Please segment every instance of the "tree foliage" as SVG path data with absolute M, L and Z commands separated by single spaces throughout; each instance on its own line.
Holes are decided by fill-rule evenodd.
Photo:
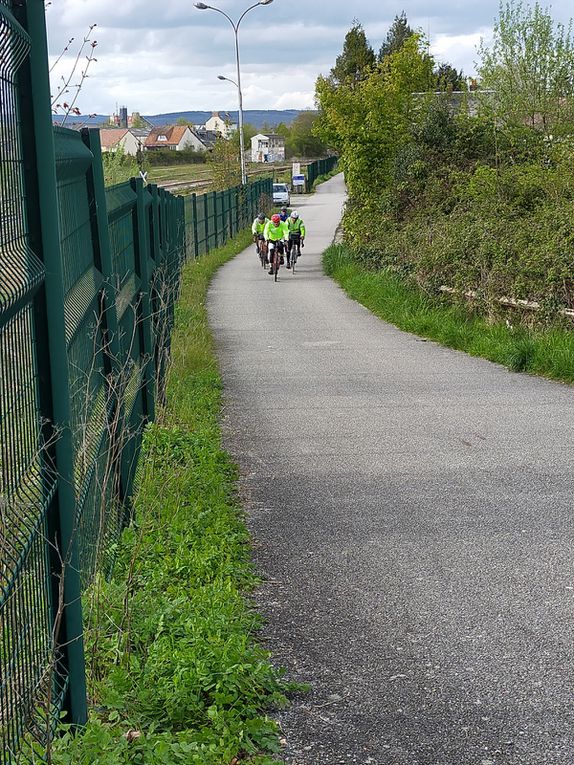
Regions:
M 447 63 L 441 63 L 435 70 L 434 74 L 436 82 L 436 89 L 443 92 L 456 91 L 460 91 L 466 89 L 466 82 L 462 70 L 459 71 L 451 65 Z
M 126 181 L 139 174 L 140 167 L 135 157 L 126 153 L 123 147 L 119 146 L 113 151 L 102 152 L 102 160 L 105 185 L 110 186 Z
M 319 157 L 325 154 L 327 147 L 320 137 L 314 134 L 313 130 L 318 118 L 318 113 L 315 111 L 303 111 L 296 117 L 291 126 L 288 138 L 287 147 L 289 156 L 306 157 Z
M 471 309 L 497 319 L 502 296 L 538 302 L 540 321 L 556 321 L 561 308 L 574 308 L 574 278 L 572 270 L 572 244 L 574 240 L 574 69 L 572 29 L 553 22 L 548 12 L 536 5 L 526 10 L 518 0 L 502 6 L 491 49 L 482 46 L 482 87 L 490 89 L 480 100 L 481 90 L 454 97 L 450 91 L 457 90 L 462 74 L 446 63 L 435 68 L 423 40 L 418 34 L 407 38 L 394 53 L 390 53 L 357 84 L 337 84 L 329 78 L 318 78 L 315 95 L 321 112 L 315 131 L 338 151 L 350 194 L 344 220 L 345 237 L 356 259 L 372 268 L 386 268 L 417 284 L 428 294 L 438 294 L 441 285 L 448 285 L 459 295 L 474 294 Z M 530 313 L 527 321 L 536 321 Z
M 258 130 L 253 124 L 249 123 L 243 123 L 244 147 L 250 151 L 251 147 L 251 140 L 254 136 L 258 134 Z
M 527 125 L 548 133 L 571 132 L 574 114 L 574 46 L 572 22 L 567 26 L 554 22 L 548 10 L 541 7 L 537 2 L 531 7 L 526 7 L 519 1 L 510 1 L 500 7 L 500 15 L 494 27 L 494 35 L 491 47 L 481 44 L 479 51 L 481 62 L 479 69 L 483 89 L 491 89 L 490 107 L 498 121 L 507 125 Z
M 216 140 L 214 147 L 207 157 L 207 161 L 211 167 L 213 182 L 212 187 L 214 191 L 224 190 L 237 185 L 241 184 L 241 173 L 239 143 L 239 134 L 236 130 L 229 139 L 219 136 Z
M 331 70 L 330 78 L 333 84 L 350 84 L 358 82 L 366 77 L 376 62 L 374 51 L 368 42 L 362 26 L 356 19 L 345 37 L 342 53 L 337 57 L 335 65 Z
M 400 15 L 396 16 L 384 42 L 379 51 L 378 60 L 383 61 L 385 57 L 398 52 L 407 39 L 415 33 L 408 23 L 405 11 L 403 10 Z
M 384 187 L 391 176 L 394 159 L 403 142 L 407 140 L 415 108 L 414 92 L 428 89 L 432 76 L 433 61 L 426 53 L 426 45 L 420 36 L 412 35 L 397 52 L 389 55 L 362 82 L 336 86 L 330 79 L 320 77 L 316 84 L 316 99 L 321 109 L 316 129 L 317 135 L 340 153 L 350 194 L 355 199 L 364 201 L 373 199 L 372 189 Z

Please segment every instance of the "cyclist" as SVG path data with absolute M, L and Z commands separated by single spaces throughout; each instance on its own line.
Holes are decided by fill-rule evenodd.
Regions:
M 298 250 L 298 257 L 300 257 L 306 232 L 305 225 L 303 221 L 296 210 L 293 210 L 287 222 L 288 232 L 287 259 L 287 268 L 291 268 L 291 252 L 294 245 Z
M 289 233 L 287 224 L 281 220 L 280 215 L 276 213 L 271 218 L 265 225 L 264 233 L 264 237 L 268 245 L 268 254 L 269 252 L 269 243 L 273 243 L 277 249 L 281 258 L 281 262 L 283 261 L 284 243 L 288 241 Z M 273 267 L 270 255 L 268 255 L 270 266 L 268 273 L 271 275 L 273 274 Z
M 256 245 L 256 250 L 258 257 L 260 254 L 260 242 L 264 240 L 264 233 L 265 227 L 269 220 L 263 212 L 260 212 L 254 220 L 252 226 L 253 240 Z
M 289 216 L 289 214 L 288 210 L 286 207 L 282 207 L 279 214 L 280 215 L 281 221 L 286 222 Z

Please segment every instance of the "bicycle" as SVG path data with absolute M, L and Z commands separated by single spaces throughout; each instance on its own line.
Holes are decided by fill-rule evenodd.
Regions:
M 268 244 L 269 259 L 270 265 L 270 272 L 274 277 L 274 281 L 278 281 L 278 274 L 281 263 L 283 246 L 281 241 L 269 241 Z
M 295 233 L 294 234 L 290 234 L 288 246 L 289 246 L 289 256 L 292 273 L 295 273 L 295 266 L 299 256 L 301 255 L 301 248 L 302 244 L 300 235 Z
M 262 268 L 266 268 L 267 264 L 267 243 L 264 238 L 262 234 L 257 236 L 256 245 L 256 251 L 261 263 Z

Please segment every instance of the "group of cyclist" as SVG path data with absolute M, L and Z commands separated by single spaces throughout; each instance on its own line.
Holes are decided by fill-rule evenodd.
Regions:
M 295 209 L 290 214 L 284 206 L 280 212 L 273 214 L 270 219 L 261 211 L 254 220 L 252 226 L 253 241 L 255 242 L 257 253 L 260 255 L 261 243 L 265 241 L 265 263 L 270 266 L 268 272 L 271 276 L 274 272 L 269 254 L 270 246 L 276 247 L 283 264 L 283 254 L 286 253 L 286 267 L 290 270 L 293 248 L 296 247 L 297 257 L 301 255 L 300 249 L 303 245 L 306 233 L 305 224 Z

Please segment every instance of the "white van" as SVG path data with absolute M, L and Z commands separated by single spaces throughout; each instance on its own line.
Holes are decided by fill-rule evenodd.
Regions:
M 280 205 L 284 205 L 288 206 L 290 203 L 290 195 L 289 190 L 287 184 L 283 183 L 273 183 L 273 204 Z

